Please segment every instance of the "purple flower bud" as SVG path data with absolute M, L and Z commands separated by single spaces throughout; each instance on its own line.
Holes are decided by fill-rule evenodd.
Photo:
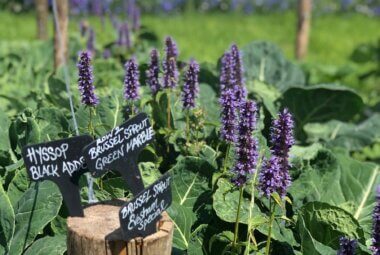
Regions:
M 221 138 L 227 142 L 235 142 L 237 138 L 236 138 L 237 116 L 236 105 L 234 92 L 231 88 L 227 88 L 221 91 L 221 98 L 220 96 L 219 102 L 221 106 Z
M 289 161 L 289 151 L 291 147 L 295 142 L 293 134 L 294 123 L 293 118 L 290 112 L 286 108 L 278 114 L 278 118 L 272 122 L 271 133 L 272 155 L 277 157 L 279 159 L 282 184 L 279 193 L 281 196 L 285 196 L 287 188 L 291 185 L 291 179 L 289 173 L 290 164 Z
M 337 253 L 337 255 L 354 255 L 357 245 L 357 240 L 352 239 L 344 237 L 340 237 L 339 241 L 340 247 L 340 248 Z
M 139 74 L 138 65 L 135 58 L 134 57 L 132 58 L 126 62 L 125 67 L 126 75 L 125 73 L 124 88 L 124 98 L 127 100 L 131 100 L 136 101 L 139 97 L 139 86 L 140 88 L 139 79 Z
M 373 231 L 372 242 L 371 251 L 372 249 L 374 255 L 380 255 L 380 184 L 377 188 L 376 197 L 376 204 L 373 213 Z
M 232 69 L 231 67 L 232 74 L 231 77 L 232 81 L 231 82 L 233 85 L 235 90 L 236 98 L 237 102 L 241 102 L 246 99 L 247 94 L 247 90 L 244 84 L 243 71 L 242 61 L 240 52 L 236 44 L 233 44 L 231 47 Z
M 98 98 L 95 94 L 94 92 L 95 88 L 93 85 L 93 76 L 91 62 L 91 56 L 90 52 L 84 51 L 80 53 L 80 57 L 79 61 L 77 65 L 79 74 L 78 82 L 78 86 L 81 94 L 81 102 L 87 106 L 95 106 L 99 103 L 99 99 Z
M 118 37 L 117 44 L 120 46 L 125 46 L 128 48 L 132 47 L 131 46 L 130 35 L 129 27 L 127 22 L 126 22 L 122 24 L 121 24 L 118 29 Z
M 133 30 L 136 31 L 140 29 L 140 24 L 141 26 L 140 22 L 141 16 L 140 9 L 136 6 L 134 6 L 133 11 L 132 22 Z
M 153 95 L 154 95 L 160 90 L 159 75 L 160 70 L 159 63 L 159 54 L 157 50 L 155 49 L 154 48 L 151 52 L 150 57 L 150 62 L 148 68 L 148 70 L 146 72 L 147 80 L 147 84 L 149 85 Z
M 177 46 L 175 42 L 171 37 L 167 37 L 165 40 L 165 47 L 166 57 L 166 61 L 168 61 L 172 58 L 176 59 L 178 56 L 178 51 Z
M 88 24 L 85 20 L 81 20 L 80 23 L 80 33 L 81 37 L 83 37 L 87 34 L 88 28 Z
M 167 37 L 165 41 L 165 49 L 166 57 L 164 61 L 163 62 L 163 69 L 164 73 L 163 78 L 163 88 L 174 88 L 177 86 L 179 73 L 178 74 L 177 64 L 177 60 L 178 52 L 176 44 L 172 38 L 171 37 Z
M 163 66 L 163 72 L 164 70 L 163 79 L 163 88 L 174 88 L 177 86 L 179 73 L 178 72 L 177 66 L 175 58 L 171 58 L 167 61 L 164 61 Z
M 231 84 L 232 66 L 232 57 L 230 52 L 225 52 L 225 53 L 222 58 L 221 63 L 220 77 L 220 81 L 221 89 L 223 90 L 227 88 L 233 88 L 233 85 Z
M 112 56 L 111 51 L 109 48 L 105 48 L 107 49 L 104 49 L 103 53 L 103 57 L 104 59 L 108 59 Z
M 258 110 L 255 102 L 249 100 L 241 104 L 240 109 L 240 120 L 238 130 L 238 139 L 236 147 L 236 154 L 237 156 L 235 166 L 232 171 L 235 175 L 232 180 L 239 187 L 245 184 L 248 180 L 250 175 L 254 173 L 257 164 L 258 154 L 258 141 L 254 138 L 252 133 L 256 129 L 257 115 Z
M 199 91 L 199 86 L 198 77 L 200 69 L 199 65 L 196 61 L 192 60 L 191 60 L 189 64 L 188 69 L 185 75 L 184 85 L 182 95 L 183 108 L 186 109 L 191 109 L 195 107 L 195 101 L 198 95 Z
M 87 42 L 87 50 L 91 52 L 91 54 L 95 55 L 95 33 L 93 29 L 92 28 L 89 30 L 89 34 Z
M 262 168 L 259 175 L 259 182 L 258 187 L 259 189 L 261 194 L 264 195 L 269 198 L 270 197 L 272 193 L 276 192 L 280 194 L 279 188 L 281 187 L 281 183 L 280 168 L 279 160 L 276 156 L 272 156 L 269 160 L 264 158 Z

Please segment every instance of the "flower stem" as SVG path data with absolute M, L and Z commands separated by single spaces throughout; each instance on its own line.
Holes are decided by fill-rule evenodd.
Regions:
M 223 172 L 224 174 L 227 170 L 227 162 L 229 155 L 230 151 L 231 143 L 228 143 L 226 151 L 225 158 L 223 164 Z
M 238 237 L 239 226 L 240 214 L 241 204 L 243 196 L 243 187 L 240 187 L 239 190 L 240 194 L 239 195 L 239 199 L 237 211 L 236 217 L 235 228 L 234 234 L 233 247 L 235 248 L 237 243 Z
M 271 238 L 272 227 L 274 219 L 274 211 L 275 205 L 276 204 L 272 203 L 272 199 L 271 197 L 269 201 L 270 213 L 270 219 L 269 224 L 268 237 L 266 247 L 266 255 L 269 255 L 270 250 Z
M 186 118 L 186 145 L 189 146 L 190 138 L 190 124 L 189 117 L 190 113 L 191 112 L 187 111 Z
M 168 98 L 167 101 L 167 125 L 168 129 L 171 129 L 171 95 L 170 90 L 168 90 L 167 97 Z
M 95 138 L 95 131 L 94 129 L 92 120 L 93 116 L 93 108 L 91 107 L 89 107 L 89 115 L 88 130 L 89 134 L 94 138 Z

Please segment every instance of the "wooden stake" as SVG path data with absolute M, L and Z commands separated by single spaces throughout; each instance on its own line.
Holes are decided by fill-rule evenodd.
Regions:
M 41 40 L 46 40 L 48 37 L 48 25 L 48 0 L 35 0 L 36 9 L 37 15 L 37 38 Z
M 68 50 L 68 20 L 69 22 L 68 13 L 68 0 L 58 0 L 57 2 L 56 0 L 57 10 L 57 17 L 59 27 L 55 26 L 54 41 L 54 64 L 55 70 L 67 61 L 65 61 L 65 58 L 67 58 Z
M 311 22 L 312 0 L 298 0 L 298 19 L 297 28 L 296 49 L 296 58 L 299 60 L 303 59 L 306 55 L 307 54 L 309 38 L 310 22 Z
M 174 227 L 173 223 L 165 212 L 158 224 L 158 232 L 144 238 L 136 238 L 128 242 L 122 241 L 122 233 L 120 228 L 119 217 L 118 213 L 121 206 L 125 201 L 117 200 L 112 201 L 103 202 L 87 207 L 84 211 L 85 217 L 69 217 L 67 220 L 67 249 L 68 255 L 84 255 L 84 254 L 99 255 L 170 255 L 172 248 L 172 242 Z

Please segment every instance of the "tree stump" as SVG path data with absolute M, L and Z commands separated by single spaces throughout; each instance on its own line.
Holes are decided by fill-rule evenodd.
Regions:
M 136 238 L 128 242 L 122 240 L 122 232 L 120 228 L 119 218 L 118 214 L 122 204 L 126 201 L 117 200 L 113 201 L 102 202 L 92 205 L 84 209 L 84 213 L 85 217 L 69 217 L 67 220 L 67 227 L 68 231 L 67 238 L 67 249 L 68 255 L 129 255 L 171 255 L 174 226 L 166 212 L 163 213 L 161 219 L 157 225 L 158 232 L 144 238 Z

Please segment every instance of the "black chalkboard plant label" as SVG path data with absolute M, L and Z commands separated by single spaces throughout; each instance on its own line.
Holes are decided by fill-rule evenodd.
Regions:
M 172 203 L 171 182 L 171 177 L 169 173 L 167 173 L 158 180 L 147 188 L 142 191 L 130 201 L 124 204 L 119 211 L 119 218 L 124 240 L 128 241 L 136 237 L 145 237 L 154 233 L 157 231 L 157 223 L 161 216 L 162 212 L 166 210 Z
M 57 184 L 63 197 L 66 206 L 69 212 L 70 216 L 77 217 L 83 217 L 83 209 L 81 204 L 80 191 L 78 184 L 80 176 L 86 172 L 88 172 L 82 152 L 82 151 L 85 146 L 93 141 L 92 137 L 87 135 L 84 135 L 43 143 L 25 146 L 22 151 L 22 154 L 28 175 L 32 181 L 36 181 L 50 180 Z
M 131 192 L 136 195 L 145 188 L 137 165 L 138 155 L 145 146 L 154 140 L 154 132 L 147 115 L 144 113 L 140 113 L 119 126 L 114 128 L 110 132 L 94 141 L 83 149 L 83 153 L 89 169 L 93 175 L 93 176 L 98 177 L 110 170 L 118 171 L 122 176 Z

